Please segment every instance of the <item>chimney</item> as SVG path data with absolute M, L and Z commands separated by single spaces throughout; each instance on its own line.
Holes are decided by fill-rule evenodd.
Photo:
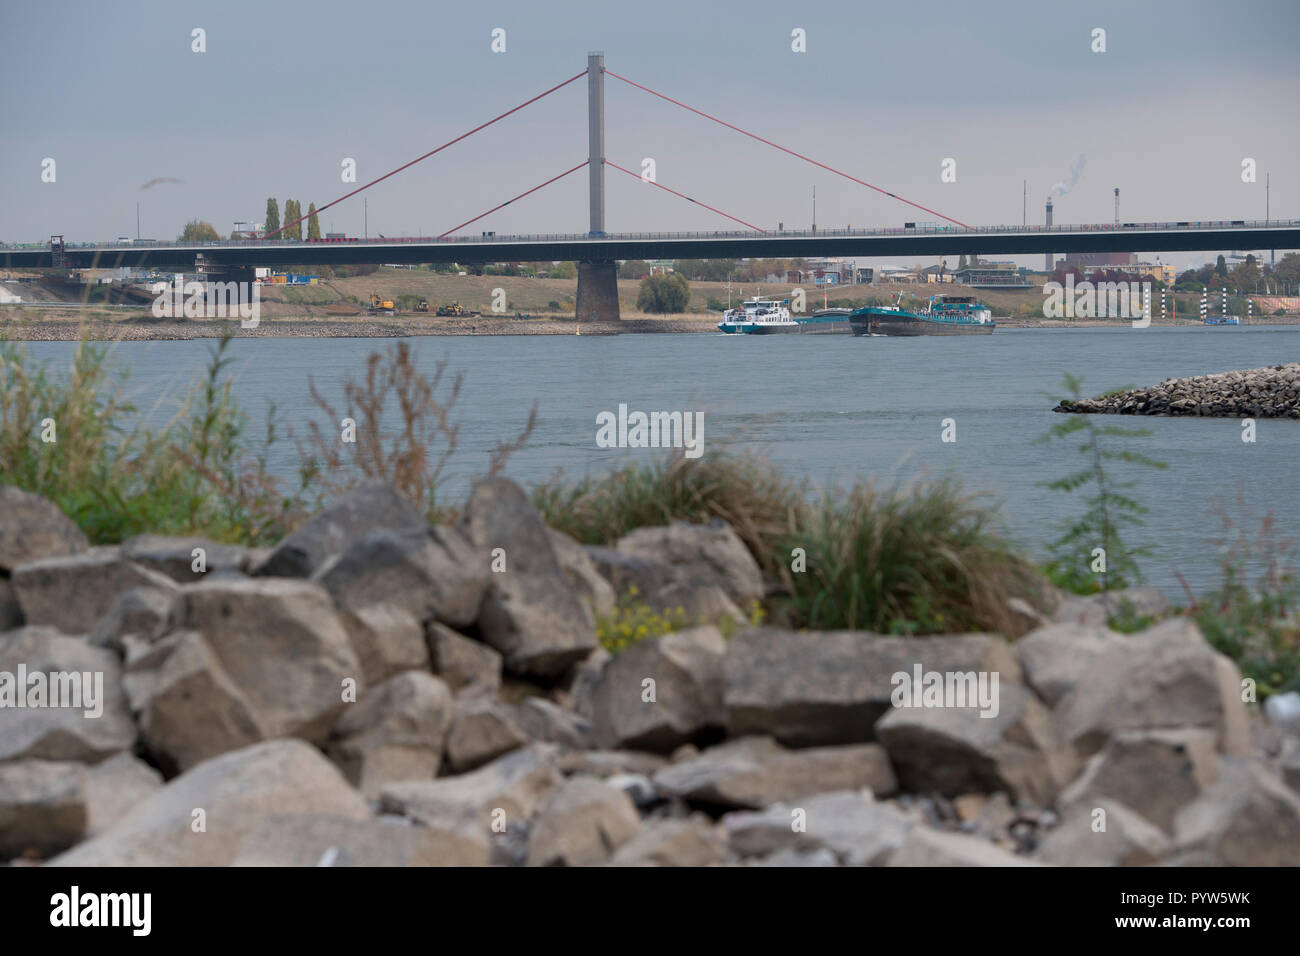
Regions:
M 1053 204 L 1049 195 L 1046 202 L 1045 221 L 1046 228 L 1050 229 L 1053 223 Z M 1045 271 L 1049 274 L 1053 272 L 1054 267 L 1053 260 L 1053 254 L 1049 252 L 1045 256 Z
M 1120 223 L 1119 210 L 1119 203 L 1120 191 L 1118 187 L 1114 188 L 1115 210 L 1115 224 L 1117 227 Z

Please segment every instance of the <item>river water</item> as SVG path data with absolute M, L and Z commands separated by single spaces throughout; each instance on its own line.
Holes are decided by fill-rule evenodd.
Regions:
M 455 416 L 461 423 L 460 447 L 448 470 L 452 494 L 485 468 L 493 444 L 517 434 L 535 400 L 540 419 L 529 446 L 512 456 L 507 473 L 527 485 L 562 469 L 570 475 L 598 474 L 622 462 L 662 454 L 658 450 L 597 447 L 597 414 L 627 405 L 629 410 L 704 412 L 704 441 L 763 451 L 778 468 L 818 488 L 847 483 L 858 475 L 892 479 L 957 472 L 969 489 L 993 492 L 1012 535 L 1036 552 L 1082 504 L 1039 485 L 1083 463 L 1071 446 L 1032 441 L 1060 417 L 1051 412 L 1063 371 L 1085 377 L 1084 394 L 1178 377 L 1295 361 L 1300 357 L 1300 327 L 1261 326 L 1233 328 L 1004 329 L 991 336 L 894 339 L 827 335 L 758 337 L 698 334 L 437 337 L 411 339 L 421 365 L 431 370 L 440 358 L 465 377 Z M 1144 426 L 1154 433 L 1125 445 L 1169 464 L 1167 471 L 1136 470 L 1134 495 L 1151 510 L 1127 540 L 1152 545 L 1157 553 L 1142 564 L 1149 582 L 1181 599 L 1176 571 L 1198 592 L 1217 581 L 1215 507 L 1224 506 L 1245 527 L 1271 509 L 1285 532 L 1300 538 L 1300 421 L 1259 421 L 1255 443 L 1244 443 L 1238 419 L 1106 418 L 1106 422 Z M 256 423 L 273 400 L 285 421 L 304 431 L 307 420 L 324 418 L 309 399 L 309 379 L 339 408 L 343 380 L 363 377 L 365 356 L 393 343 L 375 339 L 243 339 L 231 344 L 236 395 Z M 130 388 L 138 405 L 160 416 L 203 372 L 211 341 L 118 343 L 114 359 L 131 370 Z M 31 356 L 65 366 L 76 343 L 28 343 Z M 297 454 L 287 441 L 272 461 L 279 473 L 292 478 Z M 943 419 L 955 420 L 956 442 L 942 442 Z

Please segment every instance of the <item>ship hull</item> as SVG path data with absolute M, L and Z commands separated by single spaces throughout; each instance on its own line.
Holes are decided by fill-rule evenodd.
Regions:
M 906 337 L 944 335 L 982 335 L 991 334 L 995 327 L 993 323 L 969 323 L 933 321 L 907 314 L 870 314 L 862 316 L 854 316 L 850 321 L 854 336 L 874 335 L 881 336 Z

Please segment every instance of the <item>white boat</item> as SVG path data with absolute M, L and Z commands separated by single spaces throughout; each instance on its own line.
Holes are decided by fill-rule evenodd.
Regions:
M 799 331 L 799 324 L 792 318 L 786 301 L 777 302 L 757 296 L 751 299 L 743 301 L 741 307 L 727 310 L 718 326 L 723 333 L 766 334 Z

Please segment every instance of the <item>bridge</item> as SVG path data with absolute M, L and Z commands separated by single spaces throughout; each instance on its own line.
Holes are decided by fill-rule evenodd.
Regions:
M 615 260 L 634 259 L 854 256 L 858 257 L 1135 252 L 1213 251 L 1231 248 L 1300 249 L 1300 220 L 1247 221 L 1243 220 L 1148 222 L 1034 226 L 972 226 L 715 117 L 607 69 L 602 54 L 590 54 L 587 69 L 440 146 L 318 208 L 321 213 L 582 78 L 588 79 L 588 159 L 434 237 L 322 240 L 279 239 L 275 236 L 305 221 L 305 215 L 259 240 L 201 242 L 75 243 L 54 236 L 48 245 L 0 246 L 0 265 L 9 268 L 154 268 L 196 271 L 229 280 L 251 280 L 255 266 L 460 263 L 572 260 L 579 263 L 577 312 L 605 319 L 619 318 Z M 944 221 L 912 222 L 881 229 L 794 231 L 761 227 L 616 164 L 604 155 L 604 83 L 606 75 L 752 139 Z M 745 227 L 743 231 L 608 234 L 605 228 L 605 168 L 621 172 Z M 588 171 L 590 232 L 584 234 L 497 236 L 493 233 L 458 235 L 463 229 L 585 167 Z

